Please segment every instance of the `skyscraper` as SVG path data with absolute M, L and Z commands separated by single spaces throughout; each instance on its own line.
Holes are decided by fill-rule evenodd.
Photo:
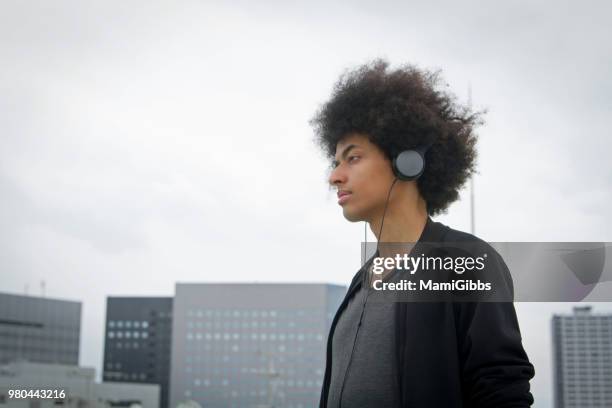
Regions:
M 103 378 L 104 382 L 116 382 L 158 384 L 161 390 L 159 401 L 162 408 L 168 408 L 170 361 L 170 348 L 172 324 L 172 309 L 173 299 L 169 297 L 108 297 L 106 318 Z
M 612 407 L 612 314 L 593 314 L 590 306 L 574 307 L 573 315 L 554 315 L 552 320 L 555 408 L 577 408 Z
M 81 317 L 81 302 L 11 294 L 0 293 L 0 365 L 20 361 L 55 364 L 78 365 L 79 359 L 80 325 Z
M 258 406 L 263 407 L 280 406 L 288 408 L 301 408 L 317 406 L 325 362 L 326 339 L 332 318 L 346 291 L 342 286 L 323 284 L 177 284 L 174 307 L 172 348 L 171 403 L 173 407 L 181 402 L 193 400 L 208 408 Z

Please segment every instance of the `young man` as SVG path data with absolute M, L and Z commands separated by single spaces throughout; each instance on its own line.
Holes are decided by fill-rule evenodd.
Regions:
M 342 76 L 335 86 L 332 97 L 321 108 L 312 120 L 319 143 L 334 163 L 328 182 L 338 191 L 338 202 L 347 221 L 367 221 L 379 243 L 482 241 L 472 235 L 452 229 L 429 218 L 443 211 L 457 198 L 460 188 L 474 171 L 476 154 L 473 128 L 480 122 L 480 114 L 458 105 L 453 95 L 440 89 L 438 75 L 408 65 L 390 72 L 387 61 L 377 60 Z M 523 348 L 517 318 L 512 302 L 367 302 L 369 285 L 363 279 L 370 276 L 371 258 L 354 277 L 332 323 L 327 344 L 327 360 L 319 408 L 409 407 L 413 408 L 506 407 L 529 407 L 533 402 L 528 382 L 534 375 L 534 369 Z M 425 160 L 422 167 L 406 178 L 399 157 L 402 152 L 415 149 Z M 501 260 L 500 267 L 507 274 L 507 268 Z

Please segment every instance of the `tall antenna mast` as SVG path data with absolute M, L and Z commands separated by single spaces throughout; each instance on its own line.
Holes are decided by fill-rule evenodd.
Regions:
M 475 234 L 475 210 L 474 187 L 474 174 L 470 178 L 470 230 L 471 234 Z M 472 91 L 471 82 L 468 82 L 468 106 L 471 112 L 472 104 Z

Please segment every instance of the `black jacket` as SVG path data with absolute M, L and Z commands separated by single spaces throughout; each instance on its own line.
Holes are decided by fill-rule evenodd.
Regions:
M 401 408 L 508 408 L 529 407 L 533 402 L 529 382 L 535 372 L 523 348 L 517 318 L 512 302 L 397 302 L 395 308 L 395 360 L 396 385 L 401 396 Z M 332 322 L 327 342 L 327 359 L 319 406 L 326 408 L 331 372 L 331 345 L 336 323 L 351 296 L 360 288 L 368 262 L 354 276 L 347 293 Z M 455 230 L 428 218 L 426 226 L 418 242 L 452 242 L 476 240 L 484 242 L 470 234 Z M 509 280 L 509 271 L 500 256 L 500 267 Z

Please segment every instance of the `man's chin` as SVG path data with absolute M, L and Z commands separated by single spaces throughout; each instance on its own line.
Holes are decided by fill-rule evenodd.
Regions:
M 350 210 L 346 208 L 343 208 L 343 214 L 345 218 L 346 219 L 351 222 L 354 222 L 363 221 L 364 219 L 363 215 Z

